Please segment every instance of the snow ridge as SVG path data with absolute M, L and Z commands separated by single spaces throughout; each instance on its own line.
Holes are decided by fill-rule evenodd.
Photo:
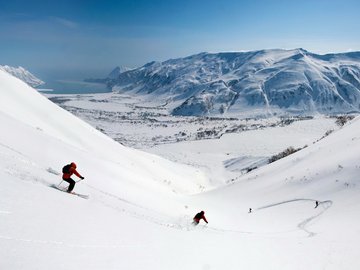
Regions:
M 16 68 L 17 67 L 13 67 L 6 65 L 2 66 L 0 66 L 0 70 L 2 70 L 12 75 L 21 80 L 29 85 L 33 87 L 37 87 L 42 85 L 46 83 L 45 82 L 41 80 L 24 68 L 20 66 Z

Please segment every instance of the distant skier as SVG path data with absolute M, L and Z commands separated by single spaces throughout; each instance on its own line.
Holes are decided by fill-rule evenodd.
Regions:
M 317 200 L 315 203 L 315 208 L 317 208 L 319 204 L 319 202 Z
M 247 213 L 252 213 L 252 208 L 249 208 L 249 212 Z
M 83 180 L 85 178 L 79 174 L 76 170 L 77 167 L 75 163 L 73 161 L 72 163 L 64 166 L 62 170 L 63 174 L 62 179 L 70 184 L 67 190 L 68 193 L 71 193 L 75 186 L 75 182 L 76 183 L 71 177 L 73 173 L 74 174 L 78 177 Z
M 207 223 L 209 222 L 206 219 L 205 214 L 204 216 L 205 212 L 204 211 L 200 211 L 202 212 L 197 213 L 193 219 L 193 225 L 195 225 L 195 226 L 199 224 L 200 220 L 202 219 Z

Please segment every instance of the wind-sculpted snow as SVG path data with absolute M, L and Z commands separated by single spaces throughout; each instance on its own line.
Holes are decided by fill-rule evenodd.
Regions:
M 274 113 L 312 114 L 317 112 L 324 113 L 344 113 L 360 111 L 360 60 L 359 53 L 351 53 L 324 55 L 317 55 L 302 49 L 293 50 L 266 50 L 250 52 L 226 53 L 203 53 L 183 58 L 168 60 L 164 62 L 151 62 L 142 67 L 119 74 L 116 79 L 107 80 L 108 85 L 115 91 L 135 93 L 167 105 L 174 115 L 200 115 L 237 114 L 259 108 L 266 109 L 259 114 Z

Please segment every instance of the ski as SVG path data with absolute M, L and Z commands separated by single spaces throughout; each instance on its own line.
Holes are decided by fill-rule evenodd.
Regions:
M 89 195 L 81 194 L 74 192 L 72 192 L 68 194 L 71 194 L 77 196 L 84 199 L 88 199 L 89 197 Z M 69 192 L 64 191 L 67 193 Z
M 82 194 L 74 192 L 69 193 L 68 191 L 67 193 L 67 190 L 60 188 L 60 187 L 53 184 L 49 186 L 51 187 L 58 190 L 63 192 L 66 193 L 77 196 L 84 199 L 88 199 L 89 197 L 89 195 Z

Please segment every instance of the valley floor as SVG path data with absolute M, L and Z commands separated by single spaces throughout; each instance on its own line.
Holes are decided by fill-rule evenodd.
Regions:
M 103 94 L 71 95 L 47 95 L 51 100 L 106 134 L 125 146 L 133 147 L 162 156 L 176 162 L 193 166 L 206 172 L 208 177 L 211 181 L 211 185 L 202 188 L 202 191 L 233 182 L 247 172 L 267 164 L 270 157 L 279 153 L 290 147 L 297 149 L 310 145 L 335 130 L 339 129 L 335 117 L 318 116 L 314 117 L 292 117 L 248 118 L 244 119 L 230 118 L 209 118 L 170 116 L 165 107 L 153 104 L 145 103 L 141 98 L 123 94 L 107 93 Z

